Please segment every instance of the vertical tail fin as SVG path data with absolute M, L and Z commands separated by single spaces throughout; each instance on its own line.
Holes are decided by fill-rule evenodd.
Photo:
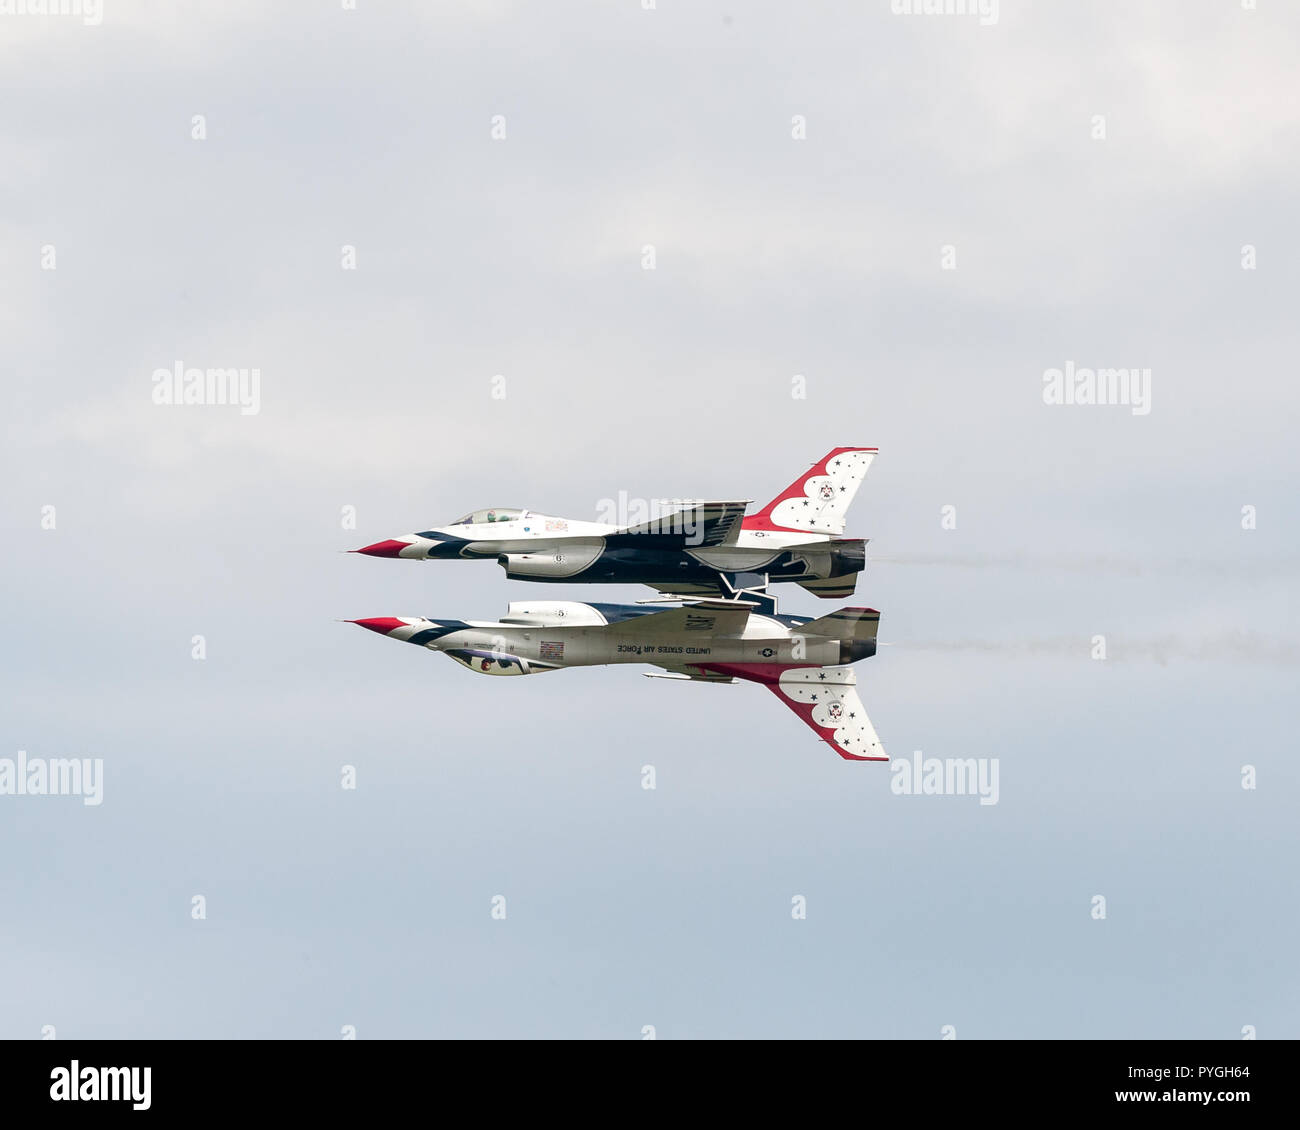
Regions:
M 756 514 L 745 519 L 743 525 L 745 530 L 804 532 L 836 537 L 844 533 L 846 513 L 877 452 L 876 448 L 841 447 L 833 450 Z
M 789 666 L 738 664 L 701 664 L 696 668 L 717 677 L 732 676 L 766 685 L 784 704 L 792 710 L 823 740 L 830 744 L 843 759 L 858 761 L 889 761 L 888 756 L 857 694 L 855 673 L 850 666 L 842 665 L 818 667 L 809 665 Z
M 859 761 L 889 761 L 888 757 L 856 691 L 856 678 L 850 666 L 830 666 L 821 668 L 807 667 L 793 668 L 783 672 L 778 681 L 768 684 L 769 688 L 844 759 Z

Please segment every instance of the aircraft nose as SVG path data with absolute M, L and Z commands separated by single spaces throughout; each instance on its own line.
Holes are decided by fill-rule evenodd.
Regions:
M 396 558 L 401 555 L 402 550 L 411 548 L 410 543 L 396 540 L 390 539 L 375 543 L 354 551 L 358 553 L 372 556 Z
M 407 626 L 405 621 L 394 617 L 379 617 L 347 621 L 381 634 L 387 635 L 395 629 Z
M 396 539 L 387 539 L 362 548 L 353 552 L 379 557 L 415 559 L 426 559 L 434 555 L 434 550 L 443 543 L 439 540 L 430 538 L 420 534 L 412 534 Z

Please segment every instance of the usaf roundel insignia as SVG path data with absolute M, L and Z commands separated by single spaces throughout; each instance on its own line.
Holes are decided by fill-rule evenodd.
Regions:
M 764 648 L 760 650 L 760 655 L 766 658 L 772 657 L 775 653 L 772 648 Z
M 843 706 L 839 703 L 832 703 L 828 708 L 828 714 L 833 720 L 837 720 L 843 715 Z

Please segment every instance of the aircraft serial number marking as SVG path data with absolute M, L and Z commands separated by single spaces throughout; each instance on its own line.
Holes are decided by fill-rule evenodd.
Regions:
M 709 655 L 713 651 L 709 647 L 660 645 L 660 646 L 651 645 L 619 644 L 616 652 L 636 655 L 649 654 L 676 654 Z

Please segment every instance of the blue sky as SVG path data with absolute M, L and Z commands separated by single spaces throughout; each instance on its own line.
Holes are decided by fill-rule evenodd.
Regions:
M 0 796 L 1 1036 L 320 1037 L 642 1037 L 901 1037 L 1223 1037 L 1296 1037 L 1295 607 L 1296 221 L 1296 14 L 1216 2 L 1000 7 L 998 20 L 893 15 L 888 4 L 383 5 L 107 3 L 99 27 L 68 17 L 0 17 L 10 121 L 0 142 L 0 358 L 5 387 L 2 756 L 103 758 L 105 800 Z M 1000 800 L 892 795 L 888 766 L 844 763 L 758 686 L 679 686 L 616 667 L 493 681 L 335 621 L 378 614 L 493 619 L 512 598 L 639 599 L 644 590 L 508 583 L 495 565 L 381 561 L 337 552 L 496 504 L 593 519 L 604 497 L 770 498 L 831 447 L 880 447 L 848 527 L 871 542 L 856 602 L 881 608 L 884 649 L 858 667 L 861 695 L 892 754 L 1000 759 Z M 260 369 L 262 410 L 152 404 L 151 372 L 176 364 Z M 1066 365 L 1150 368 L 1153 407 L 1044 405 L 1043 372 Z M 781 609 L 816 616 L 836 607 L 792 588 Z

